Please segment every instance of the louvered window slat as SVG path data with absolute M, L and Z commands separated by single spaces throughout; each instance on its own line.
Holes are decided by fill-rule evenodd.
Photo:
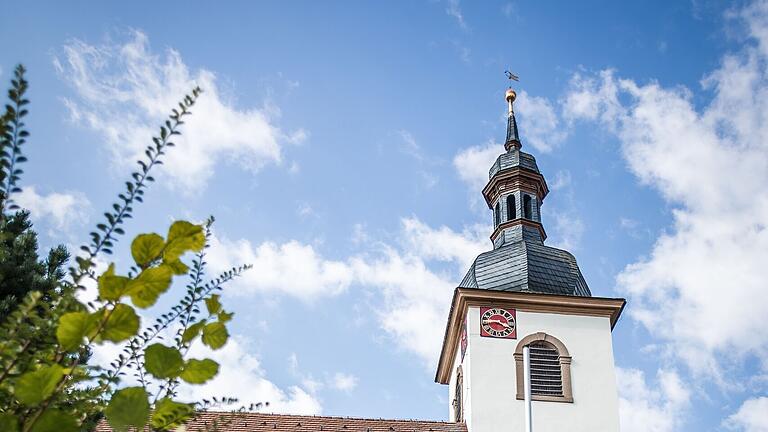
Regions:
M 556 396 L 562 396 L 562 375 L 558 351 L 553 347 L 546 343 L 541 342 L 530 345 L 531 379 L 531 392 L 533 395 Z

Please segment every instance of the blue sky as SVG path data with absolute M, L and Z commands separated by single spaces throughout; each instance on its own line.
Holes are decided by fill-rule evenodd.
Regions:
M 235 394 L 249 401 L 269 400 L 276 411 L 352 416 L 444 419 L 448 411 L 446 388 L 433 383 L 434 367 L 452 290 L 475 255 L 490 248 L 491 215 L 479 195 L 491 161 L 503 150 L 505 69 L 512 68 L 521 78 L 517 108 L 524 149 L 534 154 L 552 189 L 542 208 L 548 243 L 573 251 L 595 296 L 626 297 L 630 303 L 614 333 L 624 431 L 768 430 L 768 334 L 762 325 L 768 254 L 768 129 L 763 124 L 768 115 L 768 5 L 758 2 L 569 2 L 424 0 L 404 2 L 246 2 L 226 4 L 157 2 L 2 2 L 0 80 L 7 82 L 15 62 L 29 67 L 32 136 L 20 202 L 31 209 L 44 246 L 82 243 L 127 176 L 137 153 L 174 102 L 195 83 L 207 91 L 127 234 L 164 229 L 172 219 L 216 217 L 213 268 L 252 262 L 256 269 L 226 289 L 224 303 L 236 312 L 233 341 L 221 361 L 233 372 L 188 395 Z

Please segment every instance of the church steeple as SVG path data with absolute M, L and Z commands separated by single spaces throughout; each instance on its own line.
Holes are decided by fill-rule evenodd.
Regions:
M 467 432 L 518 432 L 535 431 L 604 432 L 619 432 L 619 403 L 614 369 L 611 334 L 625 304 L 623 299 L 593 297 L 573 255 L 564 250 L 546 245 L 541 213 L 542 204 L 549 191 L 545 179 L 532 155 L 523 151 L 513 105 L 518 94 L 511 87 L 504 92 L 509 114 L 504 149 L 490 168 L 488 182 L 482 192 L 493 218 L 492 249 L 479 254 L 454 292 L 435 380 L 448 385 L 450 421 L 465 423 Z M 508 72 L 507 77 L 516 81 L 517 77 Z
M 514 103 L 517 97 L 516 91 L 510 87 L 504 93 L 508 111 L 508 120 L 504 154 L 499 155 L 489 171 L 489 180 L 482 193 L 489 208 L 492 212 L 493 230 L 490 236 L 494 249 L 479 256 L 461 283 L 461 287 L 549 293 L 582 296 L 591 296 L 590 291 L 579 269 L 575 259 L 571 253 L 544 245 L 546 234 L 542 221 L 541 207 L 549 191 L 545 178 L 539 170 L 535 157 L 523 151 L 514 109 Z M 517 81 L 517 77 L 507 71 L 508 78 Z

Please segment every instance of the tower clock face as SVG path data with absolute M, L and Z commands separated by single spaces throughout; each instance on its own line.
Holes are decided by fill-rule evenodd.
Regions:
M 516 314 L 514 309 L 507 309 L 492 307 L 483 307 L 479 310 L 481 315 L 480 330 L 481 336 L 488 337 L 516 339 Z

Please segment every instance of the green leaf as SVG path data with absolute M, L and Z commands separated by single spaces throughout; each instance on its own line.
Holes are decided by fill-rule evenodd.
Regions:
M 164 264 L 168 265 L 172 270 L 175 275 L 184 275 L 189 271 L 189 267 L 180 260 L 176 258 L 176 260 L 168 262 L 164 262 Z
M 113 263 L 108 266 L 108 268 L 98 279 L 98 286 L 99 296 L 102 300 L 113 301 L 117 301 L 126 293 L 128 284 L 130 279 L 124 276 L 115 275 L 115 267 Z
M 210 315 L 215 315 L 221 310 L 220 295 L 214 294 L 204 300 L 208 311 Z
M 223 310 L 219 312 L 218 317 L 218 321 L 222 323 L 226 323 L 230 321 L 234 315 L 234 312 L 232 312 L 228 313 Z
M 198 360 L 196 359 L 190 359 L 186 364 L 180 378 L 191 384 L 201 384 L 213 378 L 219 372 L 219 364 L 213 360 L 209 359 Z
M 63 368 L 56 364 L 43 367 L 35 371 L 26 373 L 18 379 L 15 390 L 15 396 L 22 404 L 30 406 L 38 404 L 45 400 L 52 395 L 64 374 Z
M 67 351 L 71 351 L 76 350 L 83 343 L 83 339 L 92 337 L 98 326 L 98 316 L 90 314 L 86 312 L 72 312 L 64 314 L 60 317 L 58 326 L 56 330 L 57 339 L 62 348 Z
M 76 420 L 73 416 L 57 409 L 48 409 L 39 417 L 30 430 L 30 432 L 76 432 L 80 430 Z
M 13 432 L 17 432 L 19 429 L 18 419 L 10 413 L 0 413 L 0 430 L 4 431 Z
M 116 342 L 124 341 L 137 334 L 140 326 L 140 318 L 131 306 L 124 304 L 119 304 L 115 306 L 100 335 L 100 339 Z
M 156 404 L 155 409 L 152 415 L 151 426 L 158 429 L 166 430 L 175 428 L 181 425 L 193 415 L 194 409 L 191 405 L 173 401 L 168 398 L 163 398 Z
M 143 268 L 145 267 L 153 261 L 160 257 L 165 246 L 165 242 L 162 236 L 154 233 L 148 234 L 140 234 L 134 239 L 131 245 L 131 251 L 133 258 L 137 265 Z
M 179 375 L 184 364 L 181 353 L 177 349 L 157 343 L 149 346 L 145 350 L 145 367 L 147 372 L 158 378 L 164 379 L 167 378 L 175 378 Z
M 148 393 L 141 387 L 128 387 L 117 391 L 110 401 L 105 411 L 105 415 L 110 426 L 115 432 L 121 432 L 126 430 L 131 427 L 141 430 L 148 420 L 150 409 Z
M 198 336 L 206 322 L 207 321 L 203 320 L 188 327 L 184 332 L 182 336 L 182 342 L 187 343 L 191 341 Z
M 176 221 L 171 226 L 169 230 L 165 249 L 163 254 L 164 260 L 170 262 L 175 260 L 188 251 L 199 251 L 205 246 L 205 237 L 202 225 L 196 225 L 186 221 Z
M 172 271 L 170 267 L 164 264 L 159 266 L 146 269 L 141 272 L 136 279 L 131 280 L 128 285 L 128 292 L 134 305 L 140 308 L 146 308 L 152 306 L 157 300 L 160 294 L 168 290 L 170 286 L 172 277 Z
M 228 338 L 228 332 L 224 324 L 219 322 L 206 324 L 203 329 L 202 342 L 206 345 L 215 350 L 224 346 Z

